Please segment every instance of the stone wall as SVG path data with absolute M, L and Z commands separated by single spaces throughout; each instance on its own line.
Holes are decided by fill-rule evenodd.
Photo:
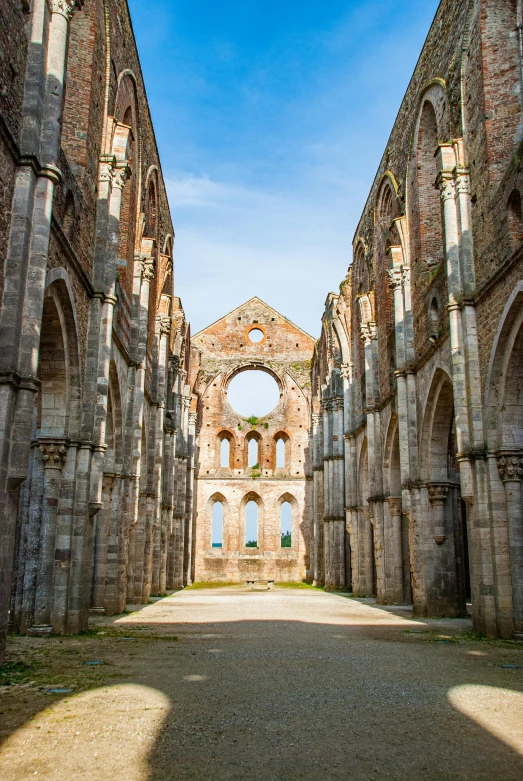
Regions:
M 30 634 L 71 633 L 87 628 L 89 611 L 121 612 L 128 601 L 148 602 L 149 596 L 183 584 L 185 522 L 180 529 L 179 516 L 187 517 L 192 476 L 178 466 L 189 450 L 189 336 L 181 301 L 173 295 L 173 226 L 126 0 L 35 0 L 31 3 L 0 3 L 2 40 L 0 74 L 7 87 L 0 92 L 0 155 L 3 159 L 0 198 L 4 206 L 0 238 L 1 271 L 6 277 L 0 313 L 0 336 L 4 348 L 0 360 L 1 455 L 0 508 L 0 654 L 3 650 L 9 606 L 12 629 Z
M 476 629 L 491 635 L 521 636 L 523 621 L 521 466 L 523 439 L 523 410 L 519 396 L 522 299 L 523 221 L 521 203 L 522 67 L 518 37 L 522 32 L 516 4 L 492 0 L 442 0 L 397 117 L 354 238 L 354 260 L 338 294 L 328 296 L 322 333 L 313 367 L 313 452 L 328 451 L 334 425 L 342 426 L 344 434 L 343 468 L 328 491 L 334 504 L 344 501 L 344 535 L 339 527 L 335 546 L 325 502 L 326 466 L 316 460 L 313 541 L 315 579 L 337 588 L 350 587 L 356 595 L 374 594 L 385 604 L 412 600 L 419 615 L 461 615 L 470 599 Z M 343 423 L 336 423 L 336 409 L 343 406 Z
M 310 409 L 310 388 L 309 373 L 314 340 L 277 312 L 255 297 L 193 337 L 193 392 L 198 418 L 196 477 L 194 578 L 199 581 L 222 581 L 243 582 L 251 580 L 300 581 L 309 576 L 310 509 L 307 492 L 308 424 Z M 240 372 L 252 369 L 268 372 L 280 387 L 280 401 L 270 413 L 257 420 L 240 415 L 231 406 L 227 397 L 228 384 Z M 247 548 L 245 536 L 245 510 L 248 500 L 258 504 L 258 548 Z M 285 500 L 292 506 L 292 548 L 281 548 L 280 506 Z M 211 535 L 213 506 L 217 500 L 223 504 L 223 547 L 213 549 Z M 248 465 L 248 442 L 254 438 L 257 442 L 258 462 L 253 468 Z M 276 448 L 279 437 L 285 440 L 285 464 L 278 467 Z M 221 464 L 221 442 L 225 437 L 229 443 L 229 464 Z M 252 328 L 263 331 L 263 340 L 256 344 L 248 338 Z

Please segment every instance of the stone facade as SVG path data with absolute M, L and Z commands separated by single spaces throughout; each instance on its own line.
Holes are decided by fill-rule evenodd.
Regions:
M 309 575 L 310 481 L 308 477 L 308 423 L 310 415 L 310 366 L 314 345 L 312 338 L 258 298 L 253 298 L 192 338 L 191 377 L 196 440 L 193 562 L 189 577 L 201 581 L 273 581 L 292 582 L 305 580 Z M 242 417 L 230 405 L 227 398 L 227 389 L 232 379 L 242 372 L 253 369 L 266 372 L 276 380 L 280 391 L 280 401 L 272 412 L 260 419 Z M 246 506 L 249 501 L 257 503 L 258 523 L 257 548 L 246 547 Z M 213 511 L 216 501 L 223 505 L 223 547 L 212 547 L 211 531 Z M 291 505 L 292 522 L 291 547 L 281 547 L 281 506 L 285 501 Z M 257 463 L 249 465 L 248 450 L 251 439 L 256 442 Z M 251 341 L 249 334 L 254 328 L 264 335 L 258 343 Z M 283 461 L 277 459 L 278 439 L 282 441 Z M 226 459 L 222 457 L 222 441 L 227 440 Z
M 2 299 L 0 323 L 0 656 L 8 625 L 21 633 L 73 633 L 87 628 L 90 609 L 119 613 L 128 602 L 148 602 L 149 596 L 183 585 L 184 536 L 191 475 L 187 471 L 190 334 L 173 282 L 173 229 L 126 0 L 0 0 L 0 263 Z
M 349 587 L 359 596 L 375 594 L 381 604 L 412 602 L 417 615 L 454 616 L 463 613 L 470 598 L 475 630 L 492 635 L 523 637 L 523 536 L 521 487 L 523 450 L 522 351 L 523 292 L 522 143 L 523 134 L 521 4 L 511 0 L 442 0 L 399 112 L 355 235 L 353 262 L 338 294 L 329 296 L 313 367 L 312 450 L 317 454 L 314 464 L 314 579 L 335 588 Z M 343 432 L 344 448 L 339 448 L 339 432 Z

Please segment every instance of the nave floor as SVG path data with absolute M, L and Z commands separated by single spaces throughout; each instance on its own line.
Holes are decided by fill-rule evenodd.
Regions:
M 99 781 L 291 781 L 315 779 L 426 781 L 521 781 L 523 777 L 523 643 L 475 639 L 467 619 L 441 621 L 413 620 L 405 608 L 378 608 L 369 600 L 357 600 L 312 589 L 277 589 L 268 593 L 232 588 L 189 589 L 112 619 L 95 616 L 91 633 L 76 638 L 10 638 L 8 666 L 0 669 L 0 780 L 9 781 L 32 779 Z M 73 691 L 50 694 L 51 687 Z

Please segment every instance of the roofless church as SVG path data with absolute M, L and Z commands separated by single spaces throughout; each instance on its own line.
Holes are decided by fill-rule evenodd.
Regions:
M 415 615 L 432 617 L 472 615 L 475 631 L 505 638 L 523 638 L 523 207 L 523 65 L 521 57 L 521 4 L 513 0 L 442 0 L 395 122 L 356 231 L 347 274 L 336 293 L 327 293 L 325 313 L 314 338 L 256 297 L 193 336 L 174 282 L 174 229 L 126 0 L 0 0 L 0 655 L 9 630 L 26 635 L 75 634 L 88 628 L 92 613 L 112 615 L 193 582 L 307 582 L 376 598 L 379 605 L 412 604 Z M 277 387 L 274 408 L 258 419 L 230 403 L 233 384 L 244 371 L 265 372 Z

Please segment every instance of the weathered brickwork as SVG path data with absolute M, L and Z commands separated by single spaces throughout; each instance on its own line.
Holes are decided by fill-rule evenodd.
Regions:
M 338 294 L 329 296 L 313 368 L 312 452 L 314 457 L 313 579 L 334 588 L 351 587 L 356 595 L 375 594 L 381 603 L 412 601 L 420 615 L 459 615 L 471 599 L 475 628 L 492 635 L 523 637 L 523 550 L 521 481 L 523 473 L 523 409 L 521 400 L 523 324 L 522 104 L 521 21 L 519 4 L 499 0 L 442 0 L 403 101 L 354 238 L 354 260 Z M 343 468 L 335 473 L 324 456 L 333 452 L 332 427 L 344 430 Z M 329 505 L 338 507 L 335 524 Z
M 76 632 L 87 627 L 89 611 L 121 612 L 127 601 L 147 602 L 150 594 L 184 585 L 184 534 L 191 515 L 192 475 L 187 466 L 190 336 L 180 300 L 173 295 L 173 228 L 126 0 L 12 0 L 1 2 L 0 105 L 0 251 L 3 295 L 0 316 L 0 454 L 0 655 L 3 651 L 8 619 L 15 630 L 32 634 Z M 52 78 L 47 71 L 49 60 L 54 64 Z M 41 44 L 28 47 L 28 37 Z
M 308 426 L 310 411 L 310 366 L 315 342 L 311 337 L 256 297 L 192 337 L 193 405 L 197 413 L 194 548 L 193 577 L 199 581 L 301 581 L 309 577 L 309 551 L 310 529 Z M 227 397 L 228 384 L 240 372 L 253 369 L 266 372 L 274 378 L 280 388 L 280 400 L 273 411 L 259 419 L 244 418 L 232 408 Z M 258 547 L 246 548 L 246 504 L 253 500 L 258 506 Z M 213 511 L 216 502 L 223 504 L 223 546 L 213 548 L 211 535 Z M 284 501 L 291 505 L 291 547 L 281 547 L 281 506 Z M 256 441 L 257 463 L 249 465 L 248 451 L 250 440 Z M 222 465 L 221 448 L 223 439 L 228 441 L 229 462 Z M 248 336 L 254 328 L 263 332 L 263 339 L 255 344 Z M 284 462 L 277 461 L 277 440 L 283 440 Z

